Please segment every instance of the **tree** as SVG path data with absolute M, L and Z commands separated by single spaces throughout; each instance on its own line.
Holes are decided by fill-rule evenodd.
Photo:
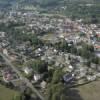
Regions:
M 98 19 L 97 19 L 96 15 L 92 15 L 91 18 L 91 23 L 95 24 L 98 23 Z
M 52 95 L 52 100 L 60 100 L 59 95 L 59 93 L 57 92 Z
M 67 91 L 66 85 L 65 87 L 61 80 L 62 77 L 64 73 L 62 72 L 62 68 L 58 68 L 60 69 L 56 69 L 53 73 L 53 76 L 51 80 L 51 82 L 49 82 L 49 86 L 48 84 L 46 92 L 47 94 L 47 98 L 46 96 L 47 100 L 61 100 L 60 96 L 61 98 L 61 94 L 62 95 L 66 95 L 66 89 Z M 65 99 L 67 98 L 63 99 L 63 100 L 67 100 Z M 62 96 L 62 97 L 63 97 L 64 96 Z
M 66 86 L 64 86 L 64 84 L 60 82 L 56 84 L 49 84 L 46 92 L 47 94 L 47 100 L 67 100 L 66 92 L 67 90 Z
M 100 64 L 100 58 L 95 56 L 91 58 L 91 62 L 95 63 L 96 64 Z
M 94 56 L 94 47 L 91 45 L 87 45 L 86 43 L 82 43 L 82 48 L 80 49 L 78 49 L 78 55 L 79 55 L 87 59 L 90 59 L 93 54 Z
M 61 79 L 64 73 L 63 73 L 61 68 L 56 70 L 55 71 L 53 75 L 52 82 L 54 84 L 55 84 L 59 82 L 60 82 Z
M 71 53 L 76 54 L 77 54 L 77 50 L 73 45 L 71 48 Z
M 88 48 L 87 48 L 90 52 L 94 52 L 94 48 L 93 45 L 88 45 Z
M 60 100 L 67 100 L 67 96 L 63 94 L 60 96 Z
M 68 47 L 68 43 L 64 40 L 60 41 L 60 42 L 55 44 L 55 48 L 62 51 L 66 51 L 67 50 L 68 52 L 70 48 Z
M 43 61 L 39 59 L 29 62 L 29 64 L 28 65 L 32 67 L 35 72 L 42 73 L 47 71 L 47 63 L 46 63 Z
M 86 63 L 86 64 L 89 68 L 91 65 L 91 61 L 89 59 Z

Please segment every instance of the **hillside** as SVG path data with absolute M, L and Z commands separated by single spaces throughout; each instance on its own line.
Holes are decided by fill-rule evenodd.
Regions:
M 93 17 L 93 21 L 94 20 L 96 19 L 99 23 L 100 19 L 100 0 L 0 0 L 0 9 L 3 8 L 1 9 L 15 8 L 15 7 L 17 3 L 19 8 L 17 9 L 26 10 L 31 10 L 29 9 L 34 10 L 34 9 L 38 10 L 41 13 L 51 13 L 64 15 L 69 17 L 73 19 L 78 18 L 82 18 L 86 20 L 88 22 L 90 22 Z
M 27 5 L 31 4 L 34 5 L 38 5 L 42 7 L 49 7 L 61 5 L 64 6 L 62 5 L 72 4 L 76 4 L 74 3 L 79 4 L 87 3 L 92 4 L 96 4 L 100 3 L 100 0 L 0 0 L 0 5 L 5 5 L 12 4 L 10 5 L 17 3 L 24 5 L 26 5 L 27 3 Z
M 25 4 L 37 4 L 41 6 L 50 6 L 60 4 L 60 3 L 62 4 L 66 3 L 64 4 L 69 3 L 76 3 L 74 2 L 79 3 L 98 3 L 99 2 L 100 4 L 100 0 L 0 0 L 0 4 L 12 4 L 18 2 Z

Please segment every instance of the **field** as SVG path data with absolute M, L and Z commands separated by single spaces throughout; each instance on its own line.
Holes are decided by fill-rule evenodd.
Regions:
M 96 81 L 91 83 L 78 87 L 79 88 L 75 88 L 79 91 L 79 95 L 80 95 L 82 99 L 80 100 L 100 100 L 100 81 Z
M 12 100 L 14 96 L 15 95 L 19 93 L 15 91 L 5 87 L 5 86 L 0 85 L 0 100 Z

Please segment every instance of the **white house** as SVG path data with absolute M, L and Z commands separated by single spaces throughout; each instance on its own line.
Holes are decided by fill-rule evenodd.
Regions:
M 45 89 L 47 84 L 45 81 L 42 81 L 40 85 L 41 87 L 41 88 Z
M 0 38 L 4 38 L 5 36 L 5 32 L 0 32 Z
M 32 73 L 33 69 L 32 71 L 32 68 L 26 67 L 24 69 L 25 74 L 27 74 L 27 75 Z
M 3 49 L 3 54 L 7 56 L 8 56 L 8 52 L 7 49 Z
M 40 80 L 41 76 L 40 74 L 34 74 L 34 79 L 36 82 Z

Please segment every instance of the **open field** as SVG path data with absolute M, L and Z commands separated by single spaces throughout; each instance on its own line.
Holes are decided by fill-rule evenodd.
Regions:
M 97 81 L 90 83 L 79 87 L 75 89 L 78 89 L 80 95 L 82 99 L 83 100 L 100 100 L 100 81 Z
M 14 96 L 15 95 L 19 93 L 15 91 L 5 87 L 5 86 L 0 85 L 0 100 L 12 100 L 12 99 Z

